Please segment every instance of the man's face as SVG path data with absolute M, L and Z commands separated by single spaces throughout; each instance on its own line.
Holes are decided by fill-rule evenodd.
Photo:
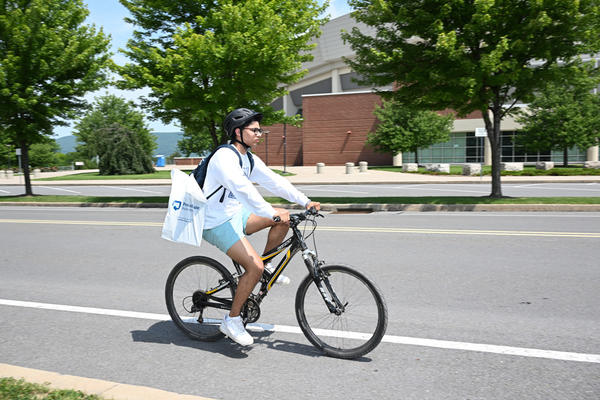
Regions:
M 262 131 L 254 131 L 260 129 L 260 125 L 258 121 L 252 121 L 249 125 L 242 129 L 240 134 L 242 137 L 245 144 L 251 147 L 256 146 L 259 142 L 262 135 Z

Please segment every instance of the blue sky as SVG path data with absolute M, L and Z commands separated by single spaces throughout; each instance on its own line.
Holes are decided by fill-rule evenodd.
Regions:
M 124 18 L 129 14 L 125 7 L 120 4 L 118 0 L 84 0 L 90 12 L 86 22 L 103 28 L 104 32 L 110 35 L 112 40 L 112 47 L 113 59 L 117 64 L 122 65 L 129 60 L 117 50 L 120 48 L 124 48 L 133 31 L 133 26 L 124 22 Z M 106 88 L 97 92 L 91 93 L 85 97 L 91 102 L 95 97 L 103 95 L 107 93 L 114 94 L 135 102 L 142 96 L 148 93 L 148 90 L 124 91 L 113 88 Z M 347 3 L 347 0 L 330 0 L 330 4 L 327 11 L 332 19 L 350 12 L 350 8 Z M 165 125 L 158 121 L 152 121 L 148 119 L 148 125 L 152 131 L 168 132 L 181 130 L 175 125 Z M 55 137 L 67 136 L 72 134 L 72 122 L 71 126 L 63 127 L 57 127 L 54 129 Z

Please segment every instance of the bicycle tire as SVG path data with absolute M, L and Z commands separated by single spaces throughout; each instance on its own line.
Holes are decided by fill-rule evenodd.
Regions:
M 231 302 L 234 295 L 236 286 L 232 275 L 222 264 L 211 258 L 200 256 L 192 256 L 181 261 L 172 269 L 166 281 L 165 294 L 167 309 L 176 326 L 191 338 L 203 341 L 216 341 L 224 336 L 219 330 L 219 326 L 227 310 L 205 306 L 198 306 L 198 299 L 204 299 L 206 292 L 220 285 L 226 286 L 212 296 Z
M 302 331 L 308 340 L 316 347 L 328 355 L 336 358 L 351 359 L 358 358 L 372 351 L 381 341 L 386 331 L 388 317 L 386 303 L 378 287 L 369 279 L 365 275 L 346 265 L 328 265 L 321 268 L 329 281 L 336 296 L 345 307 L 345 311 L 339 316 L 329 311 L 311 275 L 307 276 L 298 287 L 295 304 L 297 320 Z

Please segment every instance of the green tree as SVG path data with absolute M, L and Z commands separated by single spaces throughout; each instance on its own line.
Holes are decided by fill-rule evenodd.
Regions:
M 74 152 L 70 152 L 65 154 L 63 153 L 58 153 L 56 157 L 57 157 L 57 165 L 62 166 L 73 166 L 74 162 L 80 160 L 78 153 Z
M 452 115 L 441 116 L 434 112 L 430 111 L 415 110 L 394 101 L 384 101 L 382 107 L 377 106 L 374 113 L 380 121 L 374 133 L 369 133 L 368 142 L 379 150 L 395 154 L 409 151 L 415 153 L 415 160 L 418 164 L 418 150 L 437 143 L 448 141 L 454 119 Z
M 445 1 L 437 0 L 349 0 L 354 9 L 353 18 L 377 29 L 374 36 L 365 35 L 357 28 L 343 35 L 356 52 L 357 58 L 347 61 L 353 69 L 364 77 L 362 82 L 379 86 L 397 83 L 397 90 L 385 95 L 422 109 L 435 110 L 454 109 L 460 117 L 477 110 L 481 112 L 492 148 L 492 186 L 491 197 L 501 197 L 500 164 L 501 160 L 500 143 L 501 121 L 510 113 L 517 102 L 529 102 L 535 90 L 555 77 L 555 69 L 548 68 L 559 59 L 570 60 L 586 53 L 593 53 L 600 49 L 600 0 L 551 0 L 547 1 L 511 0 L 498 1 L 486 0 Z
M 102 128 L 99 142 L 97 144 L 100 156 L 99 163 L 100 175 L 106 175 L 142 174 L 154 172 L 151 156 L 143 147 L 138 135 L 134 131 L 127 127 L 115 123 L 107 127 Z
M 122 88 L 136 88 L 149 87 L 152 91 L 142 104 L 164 122 L 179 121 L 189 142 L 182 144 L 184 153 L 199 153 L 226 140 L 220 124 L 227 113 L 235 108 L 245 106 L 265 112 L 265 123 L 280 121 L 297 124 L 299 117 L 284 118 L 283 112 L 274 112 L 269 103 L 286 92 L 283 85 L 293 84 L 306 73 L 301 64 L 312 59 L 310 41 L 320 33 L 319 26 L 325 21 L 319 18 L 327 4 L 320 6 L 316 0 L 277 1 L 273 0 L 188 0 L 175 2 L 171 0 L 119 0 L 133 15 L 128 21 L 136 25 L 137 29 L 124 52 L 134 62 L 120 68 Z
M 10 142 L 7 134 L 4 134 L 0 129 L 0 168 L 9 168 L 13 162 L 12 160 L 16 158 L 15 147 Z
M 76 151 L 87 158 L 90 159 L 100 155 L 98 145 L 102 140 L 102 135 L 105 131 L 103 130 L 116 123 L 130 130 L 138 136 L 138 142 L 146 153 L 151 154 L 157 148 L 155 135 L 152 135 L 145 122 L 143 113 L 137 110 L 134 103 L 123 99 L 114 95 L 105 95 L 96 99 L 91 110 L 86 113 L 80 121 L 76 124 L 74 134 L 77 139 Z
M 83 97 L 87 92 L 99 89 L 106 82 L 106 70 L 109 63 L 109 38 L 93 26 L 83 25 L 88 12 L 81 0 L 2 0 L 0 7 L 0 128 L 22 152 L 22 164 L 24 168 L 26 195 L 32 195 L 29 167 L 29 149 L 32 144 L 42 142 L 44 137 L 51 135 L 54 126 L 65 125 L 65 120 L 71 119 L 85 104 Z
M 56 166 L 58 162 L 58 157 L 57 157 L 60 147 L 54 139 L 48 138 L 45 141 L 32 144 L 29 150 L 29 162 L 30 166 L 35 168 L 40 167 L 49 167 Z
M 536 151 L 563 150 L 563 166 L 568 167 L 568 149 L 575 147 L 583 149 L 596 145 L 600 139 L 600 95 L 593 91 L 599 83 L 598 70 L 591 69 L 590 66 L 572 65 L 563 80 L 547 83 L 536 95 L 526 111 L 521 112 L 517 121 L 523 124 L 523 135 L 519 135 L 518 143 L 523 145 L 527 150 Z

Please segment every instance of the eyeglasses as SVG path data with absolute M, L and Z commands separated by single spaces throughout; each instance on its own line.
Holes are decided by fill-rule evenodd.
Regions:
M 243 128 L 251 131 L 257 136 L 262 136 L 266 131 L 260 128 Z

